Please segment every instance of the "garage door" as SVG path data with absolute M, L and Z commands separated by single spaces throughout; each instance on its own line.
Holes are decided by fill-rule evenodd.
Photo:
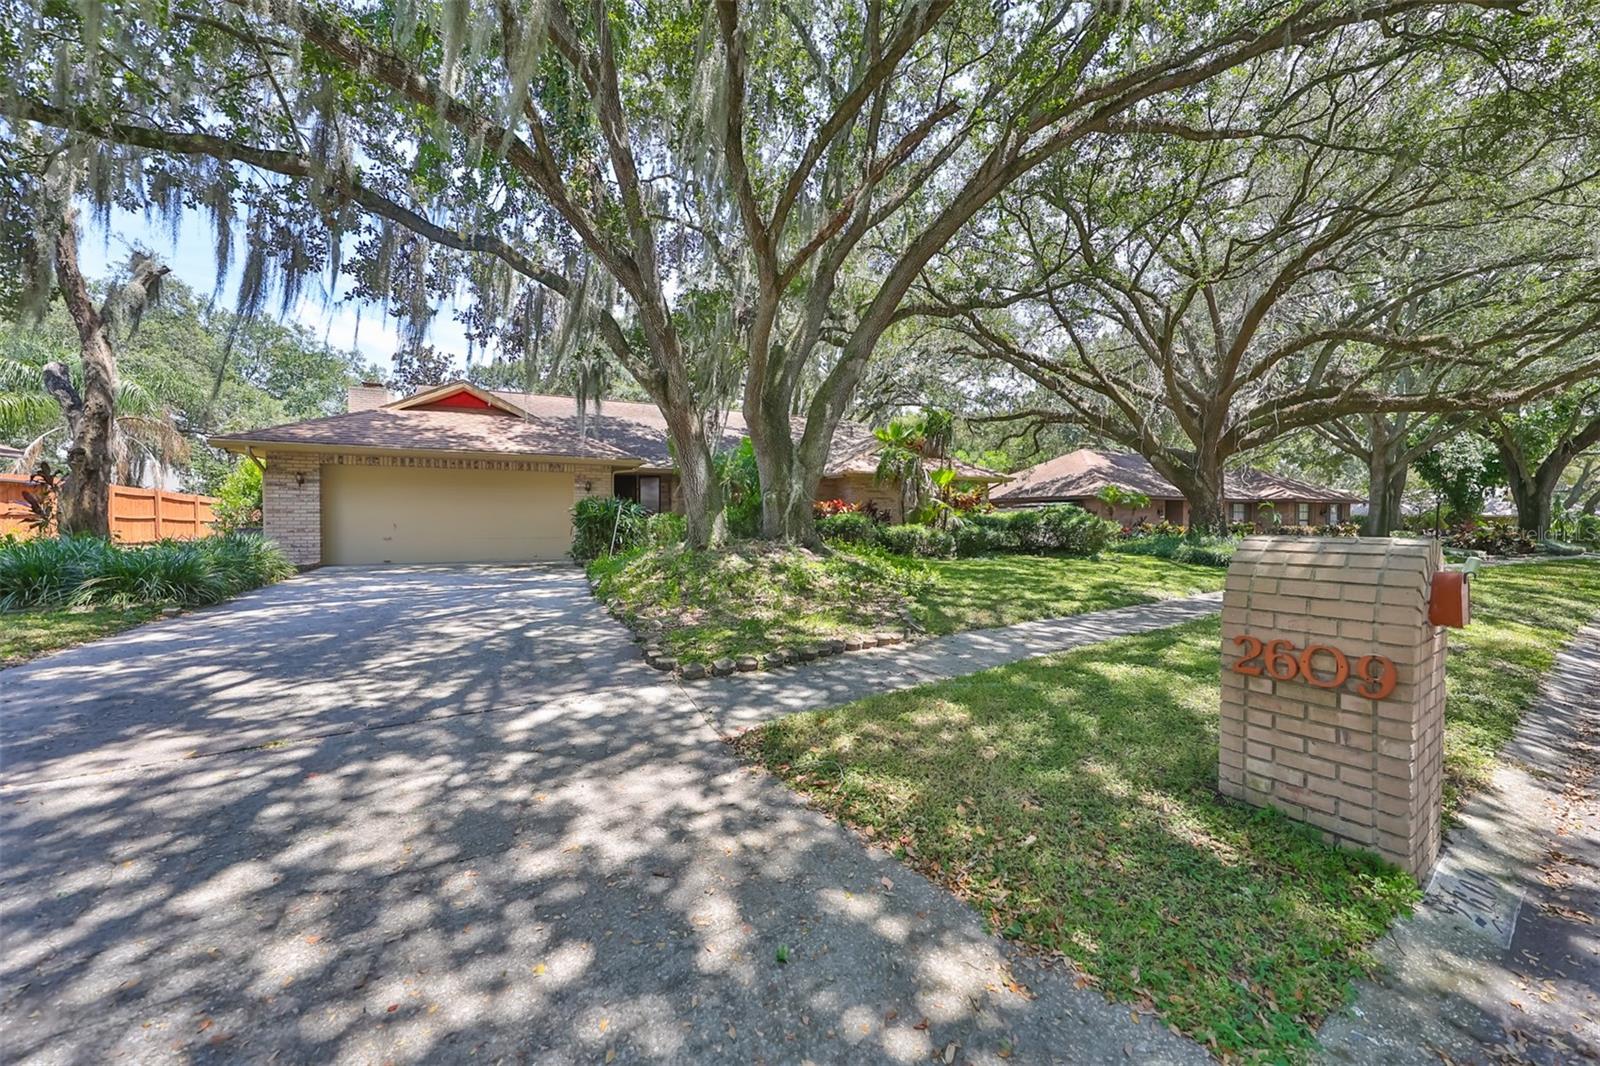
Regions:
M 573 486 L 571 475 L 525 472 L 326 465 L 321 468 L 322 559 L 325 564 L 480 562 L 521 562 L 564 558 L 570 547 Z

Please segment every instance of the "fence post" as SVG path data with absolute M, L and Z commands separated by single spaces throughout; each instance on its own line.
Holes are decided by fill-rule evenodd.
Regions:
M 163 534 L 162 522 L 163 500 L 162 491 L 157 486 L 153 490 L 154 537 L 156 541 L 161 541 Z

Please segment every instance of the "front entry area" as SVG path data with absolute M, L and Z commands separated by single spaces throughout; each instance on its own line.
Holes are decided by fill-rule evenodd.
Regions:
M 565 558 L 571 546 L 572 475 L 540 472 L 326 464 L 321 467 L 321 562 L 330 565 L 547 561 Z

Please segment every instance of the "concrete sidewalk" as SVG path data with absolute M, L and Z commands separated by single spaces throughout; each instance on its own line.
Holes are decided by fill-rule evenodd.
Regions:
M 876 693 L 900 690 L 1128 635 L 1160 629 L 1220 612 L 1223 593 L 1217 592 L 1073 616 L 957 633 L 907 645 L 894 645 L 770 671 L 683 682 L 681 686 L 724 736 L 800 711 L 841 705 Z
M 1555 1064 L 1600 1061 L 1600 621 L 1590 625 L 1562 652 L 1489 785 L 1465 805 L 1422 903 L 1412 917 L 1398 924 L 1376 947 L 1383 975 L 1362 988 L 1351 1009 L 1329 1021 L 1320 1034 L 1326 1062 L 1366 1064 L 1513 1063 Z

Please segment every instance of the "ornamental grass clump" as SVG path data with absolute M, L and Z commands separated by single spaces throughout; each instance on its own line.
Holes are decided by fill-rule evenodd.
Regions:
M 121 545 L 104 539 L 87 536 L 0 541 L 0 610 L 97 605 L 123 607 L 146 605 L 202 606 L 293 575 L 294 569 L 276 546 L 254 534 L 234 533 L 185 542 L 169 541 L 138 545 Z

